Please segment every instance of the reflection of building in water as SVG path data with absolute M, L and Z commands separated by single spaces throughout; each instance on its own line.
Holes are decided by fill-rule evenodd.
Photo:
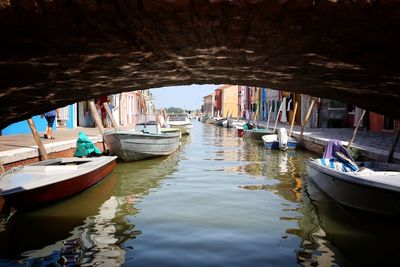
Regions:
M 301 202 L 302 177 L 305 175 L 305 170 L 301 167 L 303 159 L 306 155 L 301 152 L 291 152 L 291 153 L 279 151 L 266 151 L 265 157 L 265 161 L 255 165 L 249 164 L 246 165 L 241 169 L 252 175 L 259 174 L 263 175 L 268 179 L 272 179 L 278 183 L 257 185 L 241 186 L 245 189 L 258 190 L 267 190 L 272 192 L 287 200 L 294 202 Z
M 300 264 L 304 266 L 332 266 L 336 264 L 340 254 L 337 250 L 328 240 L 323 229 L 320 226 L 313 207 L 307 200 L 308 198 L 303 187 L 303 180 L 306 175 L 303 163 L 305 159 L 309 157 L 309 154 L 298 151 L 287 152 L 277 151 L 267 151 L 265 155 L 264 167 L 257 170 L 261 172 L 268 178 L 278 182 L 273 183 L 254 185 L 241 186 L 241 188 L 249 190 L 266 190 L 278 195 L 284 199 L 294 203 L 299 203 L 294 207 L 284 205 L 283 211 L 289 214 L 287 217 L 280 217 L 281 220 L 297 222 L 298 228 L 292 228 L 286 229 L 284 236 L 288 234 L 297 236 L 302 239 L 300 246 L 296 252 L 296 256 Z M 248 168 L 243 168 L 249 174 L 253 174 Z
M 119 204 L 119 199 L 115 197 L 111 197 L 110 199 L 103 203 L 99 210 L 99 214 L 87 220 L 89 227 L 84 227 L 84 230 L 80 236 L 83 242 L 84 254 L 82 261 L 82 263 L 94 266 L 119 266 L 124 263 L 125 257 L 125 251 L 119 247 L 119 240 L 117 236 L 117 227 L 113 220 L 115 219 Z

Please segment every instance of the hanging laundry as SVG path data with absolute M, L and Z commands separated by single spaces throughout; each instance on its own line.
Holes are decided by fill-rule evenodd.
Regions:
M 287 111 L 293 110 L 292 109 L 292 99 L 290 98 L 291 99 L 286 99 L 288 100 L 287 107 Z
M 286 98 L 285 96 L 282 100 L 282 111 L 281 120 L 279 120 L 283 123 L 284 123 L 288 122 L 287 117 L 286 102 Z

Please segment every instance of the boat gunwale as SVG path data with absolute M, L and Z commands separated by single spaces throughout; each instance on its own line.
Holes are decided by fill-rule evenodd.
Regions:
M 103 156 L 101 161 L 103 161 L 100 167 L 94 168 L 94 166 L 89 167 L 85 167 L 84 164 L 76 166 L 82 166 L 81 168 L 71 169 L 67 172 L 64 172 L 61 177 L 65 177 L 66 178 L 55 180 L 49 180 L 52 182 L 43 184 L 43 182 L 48 180 L 54 178 L 54 176 L 48 176 L 40 180 L 35 180 L 25 184 L 25 187 L 20 186 L 11 188 L 5 191 L 1 188 L 0 192 L 0 196 L 6 196 L 22 192 L 27 191 L 37 190 L 41 188 L 59 183 L 62 183 L 69 180 L 78 178 L 78 177 L 89 174 L 89 173 L 97 170 L 103 168 L 109 164 L 111 164 L 117 160 L 117 156 Z M 36 164 L 34 163 L 28 165 L 16 167 L 15 170 L 11 169 L 0 176 L 0 180 L 6 175 L 12 175 L 12 172 L 18 171 L 22 171 L 24 167 L 31 167 L 30 165 Z M 79 174 L 71 176 L 65 176 L 65 173 L 71 173 L 78 170 L 82 171 Z M 26 188 L 27 185 L 34 185 L 30 188 Z M 39 173 L 34 171 L 28 170 L 28 172 L 32 172 Z M 92 160 L 86 164 L 95 162 Z M 46 167 L 44 166 L 37 166 L 40 167 Z M 50 171 L 54 173 L 54 170 Z M 39 183 L 36 186 L 35 183 Z M 92 158 L 95 159 L 100 159 L 98 158 Z M 104 159 L 106 157 L 109 159 Z
M 390 184 L 383 183 L 379 181 L 374 181 L 370 179 L 365 178 L 360 175 L 357 175 L 351 172 L 344 173 L 337 170 L 325 167 L 311 160 L 308 160 L 304 163 L 309 167 L 315 169 L 332 178 L 345 182 L 360 186 L 363 186 L 377 190 L 388 191 L 395 193 L 400 193 L 400 183 L 398 186 Z M 311 176 L 308 176 L 313 180 Z M 399 174 L 400 177 L 400 171 Z
M 160 138 L 158 137 L 169 139 L 175 138 L 179 138 L 180 136 L 178 132 L 172 131 L 169 133 L 168 134 L 164 132 L 158 133 L 151 133 L 133 132 L 129 130 L 127 131 L 110 131 L 103 134 L 106 135 L 123 135 L 121 136 L 131 135 L 138 136 L 146 138 L 152 137 L 153 138 Z

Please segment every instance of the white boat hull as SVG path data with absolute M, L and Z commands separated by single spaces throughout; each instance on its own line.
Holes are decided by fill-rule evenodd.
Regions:
M 176 128 L 180 130 L 182 135 L 186 135 L 191 133 L 190 132 L 193 126 L 191 123 L 184 124 L 180 124 L 170 123 L 169 124 L 172 128 Z
M 296 149 L 297 147 L 297 141 L 291 138 L 288 139 L 287 146 L 284 148 L 280 147 L 278 139 L 278 136 L 275 134 L 269 134 L 271 135 L 266 135 L 262 136 L 262 139 L 265 147 L 272 150 L 279 149 L 284 151 L 287 150 Z
M 126 161 L 136 161 L 152 157 L 169 155 L 178 149 L 180 136 L 178 133 L 174 134 L 155 134 L 141 133 L 130 131 L 119 131 L 115 132 L 109 132 L 104 134 L 104 139 L 111 153 Z
M 381 214 L 394 215 L 400 215 L 400 172 L 373 172 L 369 175 L 359 175 L 351 173 L 344 173 L 320 165 L 310 160 L 306 162 L 307 173 L 310 179 L 317 187 L 333 199 L 343 205 L 360 210 Z

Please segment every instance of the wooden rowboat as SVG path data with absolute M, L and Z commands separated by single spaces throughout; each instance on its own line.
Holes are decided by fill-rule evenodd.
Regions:
M 0 177 L 0 196 L 4 198 L 6 206 L 22 208 L 29 207 L 65 198 L 83 191 L 96 184 L 108 175 L 114 168 L 116 164 L 116 157 L 112 156 L 103 156 L 94 158 L 66 158 L 52 159 L 14 168 L 4 173 Z
M 106 132 L 103 136 L 104 140 L 112 154 L 117 156 L 125 161 L 136 161 L 152 157 L 169 155 L 178 149 L 180 142 L 180 134 L 175 132 L 169 133 L 154 133 L 138 132 L 131 130 L 126 131 L 120 131 Z
M 244 133 L 245 137 L 251 139 L 259 141 L 262 141 L 262 136 L 275 133 L 272 130 L 264 128 L 254 128 L 252 129 L 244 129 Z

